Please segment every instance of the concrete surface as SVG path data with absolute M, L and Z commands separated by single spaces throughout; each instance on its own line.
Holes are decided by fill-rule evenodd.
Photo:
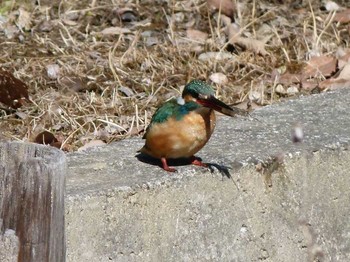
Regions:
M 137 150 L 144 144 L 142 139 L 129 139 L 83 153 L 75 153 L 68 156 L 70 174 L 67 179 L 66 214 L 67 261 L 275 261 L 306 261 L 316 259 L 320 261 L 347 261 L 350 256 L 350 163 L 349 145 L 350 137 L 350 90 L 344 89 L 335 92 L 305 97 L 260 109 L 251 114 L 255 119 L 219 117 L 217 127 L 209 143 L 198 155 L 205 162 L 211 163 L 211 170 L 193 166 L 178 166 L 177 174 L 169 174 L 155 165 L 139 161 L 135 156 Z M 295 123 L 302 124 L 305 135 L 303 144 L 293 144 L 290 136 Z

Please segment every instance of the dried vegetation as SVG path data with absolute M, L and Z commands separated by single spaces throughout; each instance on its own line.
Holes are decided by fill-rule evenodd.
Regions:
M 41 137 L 48 131 L 54 134 L 55 145 L 70 151 L 81 147 L 90 141 L 101 140 L 108 142 L 140 134 L 148 123 L 152 114 L 161 103 L 170 98 L 181 94 L 181 86 L 193 79 L 201 79 L 212 83 L 216 87 L 218 97 L 227 103 L 246 108 L 248 103 L 253 108 L 277 102 L 285 98 L 347 86 L 350 80 L 345 77 L 339 85 L 337 76 L 349 61 L 350 20 L 349 3 L 345 1 L 331 2 L 311 1 L 225 1 L 216 0 L 168 1 L 164 0 L 126 1 L 111 0 L 57 1 L 20 1 L 9 0 L 0 2 L 0 63 L 3 70 L 10 72 L 27 85 L 30 99 L 17 109 L 2 104 L 0 111 L 0 140 L 44 141 L 47 137 Z M 331 88 L 324 81 L 337 82 Z

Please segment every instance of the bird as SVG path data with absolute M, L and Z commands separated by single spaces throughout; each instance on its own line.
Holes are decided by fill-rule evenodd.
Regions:
M 176 169 L 168 166 L 168 159 L 189 158 L 192 164 L 199 166 L 207 167 L 207 165 L 194 156 L 196 153 L 203 148 L 210 138 L 215 128 L 216 122 L 215 110 L 225 115 L 232 117 L 239 113 L 238 108 L 232 108 L 215 97 L 215 92 L 211 85 L 199 80 L 193 80 L 184 87 L 181 97 L 171 99 L 158 108 L 152 117 L 143 137 L 146 141 L 144 146 L 138 152 L 142 153 L 161 160 L 162 168 L 169 172 L 175 172 Z

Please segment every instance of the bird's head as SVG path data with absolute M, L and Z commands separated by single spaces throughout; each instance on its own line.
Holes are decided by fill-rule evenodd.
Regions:
M 234 116 L 236 113 L 232 108 L 216 98 L 214 97 L 215 93 L 212 87 L 206 83 L 202 81 L 198 80 L 193 80 L 185 86 L 182 94 L 182 98 L 187 102 L 194 101 L 202 106 L 210 108 L 229 116 Z
M 186 85 L 183 91 L 182 96 L 186 102 L 192 101 L 197 102 L 198 99 L 205 98 L 210 96 L 214 96 L 215 93 L 212 87 L 206 83 L 202 81 L 198 80 L 194 80 L 192 81 Z

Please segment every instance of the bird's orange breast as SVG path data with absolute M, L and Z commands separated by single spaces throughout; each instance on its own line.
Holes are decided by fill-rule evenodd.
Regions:
M 214 111 L 203 107 L 191 112 L 183 117 L 180 121 L 170 117 L 166 122 L 153 124 L 148 131 L 146 135 L 146 144 L 140 151 L 157 158 L 165 157 L 166 158 L 174 158 L 191 157 L 196 153 L 206 144 L 214 130 L 216 121 Z

